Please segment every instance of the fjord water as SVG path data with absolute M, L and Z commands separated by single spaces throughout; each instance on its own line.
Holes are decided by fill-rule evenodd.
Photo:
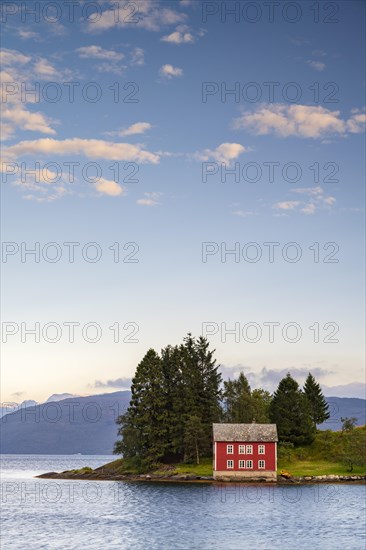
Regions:
M 243 550 L 252 548 L 270 550 L 316 549 L 323 550 L 356 550 L 365 548 L 365 486 L 357 484 L 286 486 L 276 487 L 226 484 L 218 487 L 205 484 L 181 484 L 146 482 L 96 482 L 35 479 L 36 474 L 52 471 L 60 471 L 88 466 L 95 468 L 111 460 L 112 456 L 49 456 L 1 455 L 2 482 L 1 487 L 2 515 L 1 548 L 8 549 L 139 549 L 148 550 L 198 549 Z

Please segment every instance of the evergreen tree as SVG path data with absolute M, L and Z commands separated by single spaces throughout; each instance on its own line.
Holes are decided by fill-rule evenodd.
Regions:
M 137 457 L 144 465 L 153 464 L 159 461 L 164 455 L 166 451 L 167 441 L 166 403 L 163 388 L 163 375 L 161 359 L 154 350 L 150 349 L 139 364 L 132 382 L 131 393 L 131 399 L 127 413 L 119 418 L 117 422 L 120 426 L 118 433 L 123 439 L 115 444 L 115 452 L 121 452 L 126 457 Z
M 251 393 L 251 389 L 248 380 L 242 371 L 239 375 L 238 379 L 230 380 L 224 382 L 224 395 L 225 421 L 231 423 L 249 423 L 253 421 L 254 417 L 254 404 Z
M 270 420 L 277 425 L 279 439 L 283 441 L 291 442 L 295 445 L 304 445 L 309 444 L 314 440 L 315 432 L 311 414 L 310 406 L 307 398 L 301 391 L 297 382 L 291 376 L 289 372 L 286 377 L 281 380 L 276 391 L 273 396 L 269 410 Z
M 204 431 L 204 427 L 200 418 L 196 416 L 189 415 L 185 424 L 184 439 L 184 445 L 185 449 L 186 459 L 195 458 L 196 464 L 200 464 L 200 454 L 202 447 L 202 443 L 205 437 Z
M 310 405 L 311 415 L 314 426 L 323 422 L 330 418 L 329 409 L 328 405 L 325 399 L 319 384 L 318 384 L 315 379 L 310 372 L 306 380 L 304 387 L 304 393 L 307 398 Z

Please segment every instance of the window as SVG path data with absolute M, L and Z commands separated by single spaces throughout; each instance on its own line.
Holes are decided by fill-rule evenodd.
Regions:
M 239 460 L 239 468 L 241 469 L 245 468 L 245 460 Z
M 253 446 L 251 445 L 246 445 L 246 454 L 253 454 Z
M 264 469 L 265 467 L 265 461 L 263 460 L 259 460 L 258 463 L 258 468 L 260 469 Z
M 233 454 L 233 445 L 227 445 L 227 454 Z
M 245 454 L 245 445 L 239 445 L 239 454 Z
M 251 460 L 247 460 L 246 463 L 246 468 L 248 469 L 252 469 L 253 467 L 253 461 Z
M 259 445 L 258 450 L 258 454 L 265 454 L 265 446 L 263 445 Z
M 233 469 L 234 466 L 232 465 L 234 464 L 233 461 L 234 460 L 227 460 L 227 468 L 229 469 Z

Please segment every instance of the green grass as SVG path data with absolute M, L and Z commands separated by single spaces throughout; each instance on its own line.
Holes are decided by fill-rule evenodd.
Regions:
M 318 432 L 314 441 L 311 445 L 297 448 L 280 444 L 278 448 L 278 474 L 284 469 L 294 476 L 341 475 L 366 475 L 366 452 L 365 448 L 366 436 L 366 427 L 361 427 L 347 433 L 326 431 Z M 117 459 L 96 470 L 103 475 L 114 474 L 129 474 L 136 475 L 150 473 L 160 475 L 188 474 L 200 476 L 212 476 L 212 458 L 202 458 L 199 465 L 191 463 L 161 464 L 151 471 L 139 466 L 134 459 Z M 90 473 L 92 469 L 85 467 L 80 470 L 75 470 L 74 473 Z M 352 472 L 347 464 L 349 457 L 353 462 Z
M 278 466 L 278 473 L 279 475 L 282 469 L 287 471 L 293 476 L 308 476 L 331 475 L 366 475 L 366 468 L 361 466 L 354 466 L 352 473 L 343 463 L 331 462 L 324 460 L 300 460 L 288 462 L 280 460 Z

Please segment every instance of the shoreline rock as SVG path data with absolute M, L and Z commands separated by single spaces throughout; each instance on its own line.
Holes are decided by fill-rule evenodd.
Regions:
M 276 480 L 272 481 L 264 480 L 251 480 L 247 479 L 243 480 L 235 479 L 229 481 L 221 482 L 216 480 L 211 476 L 200 476 L 192 474 L 178 474 L 162 475 L 152 473 L 144 474 L 124 474 L 112 473 L 104 474 L 95 470 L 91 472 L 79 473 L 69 471 L 65 471 L 60 473 L 54 472 L 49 472 L 36 476 L 37 478 L 50 479 L 55 479 L 109 481 L 167 482 L 176 483 L 213 483 L 217 484 L 224 483 L 233 483 L 250 484 L 257 483 L 273 485 L 276 484 L 289 484 L 334 483 L 342 483 L 357 482 L 366 483 L 366 475 L 332 475 L 334 474 L 315 476 L 294 476 L 290 478 L 278 475 Z

